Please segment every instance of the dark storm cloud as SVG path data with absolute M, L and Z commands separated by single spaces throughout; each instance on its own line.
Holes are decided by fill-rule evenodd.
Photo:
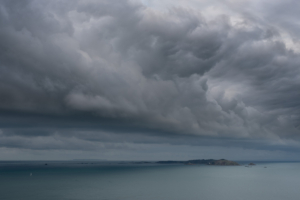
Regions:
M 241 146 L 248 148 L 285 148 L 289 149 L 299 148 L 299 113 L 300 85 L 299 52 L 294 42 L 299 39 L 299 30 L 292 28 L 296 20 L 285 23 L 284 18 L 289 19 L 295 15 L 282 14 L 282 21 L 271 21 L 275 13 L 268 10 L 261 15 L 266 20 L 261 20 L 251 8 L 238 11 L 239 4 L 231 3 L 233 11 L 211 17 L 205 11 L 179 6 L 164 10 L 147 7 L 137 2 L 125 1 L 42 1 L 29 0 L 23 1 L 0 0 L 0 104 L 1 146 L 40 149 L 98 149 L 98 142 L 108 142 L 100 147 L 105 149 L 108 144 L 127 142 L 138 143 L 163 143 L 196 145 Z

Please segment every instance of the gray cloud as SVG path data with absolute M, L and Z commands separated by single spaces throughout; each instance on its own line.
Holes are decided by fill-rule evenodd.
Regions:
M 69 149 L 98 150 L 112 144 L 121 149 L 124 142 L 139 144 L 167 144 L 180 145 L 238 147 L 257 149 L 299 151 L 299 105 L 300 93 L 299 50 L 297 46 L 300 32 L 297 28 L 297 8 L 291 13 L 286 13 L 281 6 L 293 7 L 294 0 L 285 3 L 274 1 L 264 12 L 258 13 L 254 3 L 245 2 L 250 5 L 244 8 L 236 1 L 215 2 L 215 11 L 208 6 L 196 9 L 182 2 L 172 8 L 154 7 L 131 1 L 61 1 L 38 1 L 34 0 L 18 1 L 0 0 L 0 124 L 2 141 L 0 145 L 6 147 L 33 149 Z

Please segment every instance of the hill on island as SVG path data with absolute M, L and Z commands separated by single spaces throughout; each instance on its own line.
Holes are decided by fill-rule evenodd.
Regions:
M 197 160 L 179 161 L 159 161 L 155 163 L 162 164 L 178 164 L 195 165 L 203 164 L 206 165 L 214 165 L 231 166 L 235 166 L 240 165 L 237 162 L 231 161 L 224 159 L 215 160 L 213 159 L 206 159 L 208 160 L 203 159 L 199 159 Z

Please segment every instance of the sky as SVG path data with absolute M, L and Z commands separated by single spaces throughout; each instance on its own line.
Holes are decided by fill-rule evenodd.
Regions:
M 217 159 L 224 158 L 234 160 L 300 160 L 300 1 L 295 0 L 112 0 L 0 0 L 0 160 L 61 160 L 84 159 L 129 160 L 158 160 Z

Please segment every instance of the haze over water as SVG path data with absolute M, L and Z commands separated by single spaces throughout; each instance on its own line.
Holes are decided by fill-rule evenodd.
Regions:
M 95 164 L 81 164 L 81 162 L 47 162 L 48 166 L 43 162 L 16 162 L 12 163 L 4 162 L 0 162 L 0 200 L 13 200 L 17 199 L 28 200 L 51 200 L 55 199 L 74 200 L 121 200 L 125 199 L 136 200 L 191 200 L 195 199 L 210 200 L 227 200 L 231 199 L 254 200 L 298 200 L 300 195 L 299 185 L 300 163 L 260 163 L 254 167 L 236 166 L 217 166 L 195 165 L 191 166 L 181 165 L 148 165 L 126 164 L 107 164 L 92 162 L 87 162 Z

